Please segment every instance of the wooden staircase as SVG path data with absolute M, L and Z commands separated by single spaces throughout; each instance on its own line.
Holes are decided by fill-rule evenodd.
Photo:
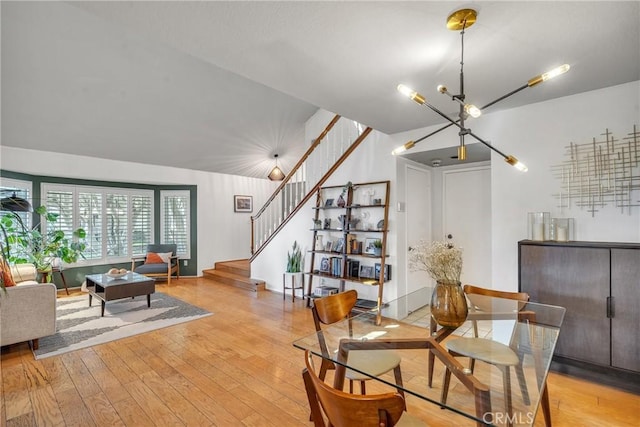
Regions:
M 216 262 L 214 268 L 203 270 L 203 277 L 213 280 L 219 283 L 236 287 L 258 293 L 265 290 L 265 282 L 261 280 L 251 278 L 251 269 L 249 260 L 245 259 L 220 262 Z

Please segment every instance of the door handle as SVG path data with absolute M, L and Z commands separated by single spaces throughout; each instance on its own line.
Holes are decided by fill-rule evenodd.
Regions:
M 607 296 L 607 318 L 612 318 L 616 315 L 615 314 L 613 302 L 613 297 L 609 296 L 608 298 Z

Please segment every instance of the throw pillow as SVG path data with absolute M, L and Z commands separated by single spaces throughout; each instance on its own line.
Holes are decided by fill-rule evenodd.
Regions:
M 159 255 L 161 259 L 162 259 L 164 263 L 169 263 L 172 252 L 168 252 L 166 253 L 158 253 L 158 257 Z
M 148 252 L 145 260 L 145 264 L 160 264 L 165 263 L 162 258 L 158 254 L 153 252 Z
M 0 258 L 0 271 L 1 279 L 5 287 L 9 287 L 17 285 L 13 278 L 10 268 L 8 264 L 4 259 L 5 258 Z

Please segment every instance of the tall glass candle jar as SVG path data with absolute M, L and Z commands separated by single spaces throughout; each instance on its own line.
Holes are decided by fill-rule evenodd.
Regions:
M 575 233 L 574 218 L 552 218 L 551 223 L 551 240 L 562 242 L 567 241 L 571 241 L 575 240 Z
M 550 238 L 550 212 L 528 212 L 528 240 L 540 241 L 549 240 Z

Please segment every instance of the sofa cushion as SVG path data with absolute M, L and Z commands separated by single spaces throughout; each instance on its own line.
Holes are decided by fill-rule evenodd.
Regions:
M 151 264 L 144 264 L 139 266 L 135 268 L 135 272 L 141 274 L 160 274 L 162 273 L 167 274 L 168 269 L 168 265 L 165 263 L 155 263 Z
M 146 257 L 145 262 L 145 264 L 160 264 L 164 263 L 163 259 L 161 257 L 158 253 L 153 252 L 149 252 Z

